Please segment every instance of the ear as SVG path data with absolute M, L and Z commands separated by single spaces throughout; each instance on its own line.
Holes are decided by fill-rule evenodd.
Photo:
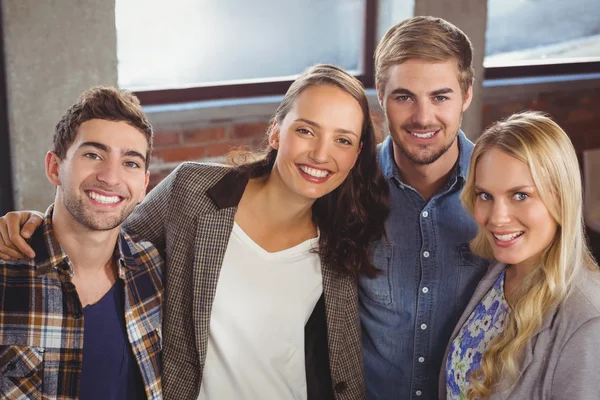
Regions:
M 383 90 L 377 82 L 376 87 L 376 89 L 378 102 L 381 108 L 385 111 L 384 102 L 383 103 L 384 95 Z
M 141 192 L 138 200 L 138 204 L 142 202 L 145 197 L 147 191 L 147 187 L 149 182 L 150 173 L 148 170 L 145 175 L 144 187 L 143 188 L 142 192 Z
M 59 157 L 52 151 L 48 151 L 45 158 L 46 175 L 49 181 L 55 186 L 59 186 L 61 185 L 59 172 L 61 161 Z
M 471 104 L 473 91 L 473 87 L 471 84 L 466 92 L 463 104 L 463 109 L 462 107 L 463 112 L 465 112 Z
M 269 143 L 273 149 L 278 150 L 279 148 L 280 130 L 279 126 L 275 120 L 273 124 L 271 131 L 269 135 Z

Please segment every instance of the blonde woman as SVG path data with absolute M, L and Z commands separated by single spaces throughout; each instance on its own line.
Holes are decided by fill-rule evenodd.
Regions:
M 478 140 L 471 160 L 468 178 L 461 199 L 479 225 L 478 235 L 470 245 L 477 255 L 496 260 L 481 281 L 453 333 L 445 355 L 439 386 L 439 399 L 579 399 L 598 399 L 600 395 L 600 381 L 597 377 L 600 366 L 600 276 L 598 268 L 586 246 L 582 216 L 582 187 L 577 157 L 568 136 L 555 122 L 540 113 L 526 112 L 511 117 L 490 127 Z

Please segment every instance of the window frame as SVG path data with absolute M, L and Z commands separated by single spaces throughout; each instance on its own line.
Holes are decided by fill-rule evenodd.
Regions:
M 134 92 L 143 105 L 154 105 L 184 103 L 237 98 L 246 98 L 284 94 L 293 81 L 294 76 L 290 77 L 233 81 L 229 84 L 225 83 L 200 85 L 191 87 L 151 90 L 135 90 Z M 519 61 L 502 66 L 484 67 L 484 80 L 533 77 L 596 73 L 600 71 L 600 57 L 581 59 L 556 59 Z M 374 56 L 377 40 L 377 22 L 378 0 L 365 0 L 363 25 L 365 34 L 363 41 L 360 64 L 360 73 L 356 76 L 368 90 L 375 88 L 375 79 Z
M 142 90 L 134 91 L 135 95 L 139 98 L 143 105 L 151 105 L 192 102 L 208 100 L 217 100 L 231 98 L 244 98 L 285 94 L 295 77 L 266 79 L 242 81 L 229 84 L 209 84 L 192 87 L 154 90 Z M 364 5 L 364 16 L 363 23 L 365 35 L 364 34 L 359 66 L 361 73 L 356 76 L 366 88 L 374 87 L 374 62 L 373 55 L 375 51 L 377 28 L 377 0 L 365 0 Z

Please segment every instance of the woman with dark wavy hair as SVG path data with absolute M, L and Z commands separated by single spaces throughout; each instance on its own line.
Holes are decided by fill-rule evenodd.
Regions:
M 384 222 L 388 213 L 386 183 L 376 163 L 375 137 L 367 99 L 362 83 L 342 69 L 329 65 L 315 65 L 299 76 L 289 89 L 271 121 L 267 134 L 268 146 L 263 154 L 234 152 L 232 167 L 185 162 L 163 180 L 125 222 L 125 229 L 150 241 L 167 256 L 163 329 L 163 389 L 165 399 L 334 399 L 361 400 L 365 398 L 361 339 L 357 293 L 357 277 L 361 274 L 373 277 L 377 272 L 370 258 L 371 244 L 384 235 Z

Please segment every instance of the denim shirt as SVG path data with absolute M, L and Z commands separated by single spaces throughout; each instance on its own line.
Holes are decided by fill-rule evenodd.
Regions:
M 477 234 L 477 224 L 462 205 L 459 197 L 467 175 L 470 158 L 474 145 L 460 131 L 458 137 L 459 157 L 444 187 L 427 202 L 417 191 L 403 182 L 393 156 L 393 142 L 389 136 L 379 147 L 378 159 L 383 173 L 390 185 L 390 215 L 386 223 L 387 237 L 375 245 L 373 256 L 375 265 L 383 272 L 375 279 L 361 277 L 359 285 L 360 313 L 363 339 L 366 387 L 369 399 L 434 399 L 437 395 L 438 378 L 445 349 L 454 327 L 472 295 L 480 278 L 486 273 L 488 263 L 470 252 L 468 243 Z

